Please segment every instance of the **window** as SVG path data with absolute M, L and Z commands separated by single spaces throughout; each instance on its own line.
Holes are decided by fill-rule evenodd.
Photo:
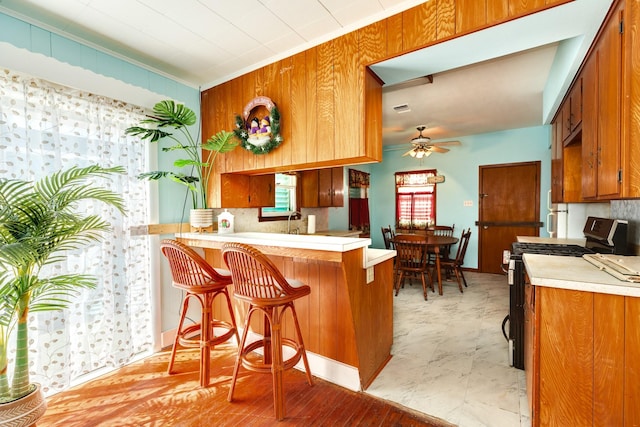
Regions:
M 277 173 L 275 176 L 275 206 L 271 207 L 263 207 L 260 211 L 260 220 L 278 220 L 287 219 L 291 214 L 299 211 L 297 203 L 297 176 L 294 174 L 283 174 Z M 297 213 L 296 216 L 292 216 L 292 218 L 297 218 Z
M 415 229 L 425 229 L 436 224 L 436 185 L 429 182 L 428 178 L 437 175 L 437 170 L 422 170 L 424 171 L 404 172 L 398 172 L 395 174 L 396 186 L 396 228 Z
M 117 211 L 88 203 L 79 208 L 106 218 L 111 225 L 110 235 L 102 242 L 81 250 L 69 252 L 64 260 L 45 267 L 55 270 L 58 274 L 82 272 L 99 278 L 95 289 L 85 289 L 68 309 L 57 311 L 31 311 L 29 337 L 38 352 L 31 355 L 29 361 L 32 380 L 41 384 L 47 396 L 82 380 L 83 376 L 120 367 L 153 350 L 153 321 L 150 238 L 132 235 L 133 226 L 147 223 L 150 216 L 148 185 L 135 176 L 148 169 L 147 146 L 125 133 L 125 128 L 146 118 L 144 109 L 118 101 L 68 88 L 3 69 L 0 76 L 0 177 L 35 180 L 61 169 L 92 164 L 106 166 L 123 165 L 129 173 L 108 181 L 112 189 L 122 194 L 127 203 L 127 215 L 120 215 Z

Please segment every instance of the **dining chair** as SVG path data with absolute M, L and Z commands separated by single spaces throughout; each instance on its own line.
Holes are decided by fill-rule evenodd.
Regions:
M 441 267 L 449 271 L 451 271 L 455 274 L 460 292 L 463 292 L 462 283 L 467 287 L 467 283 L 463 273 L 462 267 L 464 262 L 464 259 L 471 234 L 470 228 L 465 231 L 463 230 L 461 237 L 459 241 L 456 256 L 454 259 L 441 259 L 440 263 Z
M 454 234 L 455 224 L 450 226 L 444 225 L 436 225 L 431 227 L 427 229 L 427 233 L 438 236 L 443 236 L 452 237 Z M 441 247 L 440 248 L 440 253 L 441 259 L 449 259 L 450 253 L 451 245 L 446 245 Z M 430 255 L 433 255 L 433 251 L 432 251 Z
M 308 382 L 311 386 L 313 382 L 294 304 L 295 300 L 310 294 L 310 287 L 299 282 L 286 279 L 272 261 L 260 251 L 252 246 L 235 242 L 224 243 L 222 250 L 223 258 L 231 271 L 235 297 L 248 303 L 248 309 L 227 400 L 232 401 L 240 365 L 251 372 L 268 373 L 273 376 L 273 399 L 276 419 L 281 420 L 285 415 L 285 408 L 283 386 L 283 371 L 294 367 L 302 357 Z M 246 343 L 252 316 L 257 313 L 262 313 L 265 320 L 263 338 L 248 344 Z M 296 340 L 283 336 L 283 321 L 288 308 L 292 317 Z M 284 346 L 288 349 L 285 360 L 283 354 Z
M 387 227 L 381 227 L 381 229 L 384 241 L 385 247 L 387 249 L 393 249 L 393 245 L 391 240 L 392 240 L 395 235 L 395 234 L 390 225 Z
M 400 287 L 404 285 L 404 280 L 407 276 L 420 275 L 423 291 L 424 299 L 427 300 L 427 282 L 428 280 L 430 290 L 434 291 L 434 289 L 428 267 L 428 256 L 424 236 L 405 234 L 397 235 L 391 240 L 397 253 L 395 267 L 396 271 L 395 294 L 397 297 Z
M 227 288 L 232 282 L 229 271 L 212 267 L 206 260 L 190 247 L 178 241 L 170 239 L 166 239 L 161 242 L 161 251 L 168 261 L 170 266 L 173 286 L 185 292 L 181 313 L 168 367 L 168 374 L 172 374 L 177 350 L 179 345 L 183 347 L 200 349 L 200 385 L 204 387 L 208 386 L 210 381 L 210 351 L 216 345 L 227 341 L 233 337 L 239 342 L 236 322 Z M 187 315 L 189 303 L 193 298 L 201 305 L 201 316 L 200 323 L 184 327 L 184 321 Z M 219 296 L 224 296 L 230 316 L 230 322 L 215 319 L 213 311 L 214 300 Z

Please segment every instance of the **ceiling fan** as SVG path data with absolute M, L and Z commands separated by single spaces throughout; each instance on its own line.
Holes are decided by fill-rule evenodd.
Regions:
M 419 135 L 411 140 L 412 147 L 410 150 L 403 154 L 403 156 L 409 155 L 416 158 L 421 158 L 429 156 L 432 152 L 441 153 L 445 153 L 449 151 L 449 149 L 441 147 L 448 146 L 460 145 L 462 144 L 458 141 L 431 142 L 431 138 L 423 135 L 422 133 L 425 129 L 425 126 L 416 127 L 419 132 Z

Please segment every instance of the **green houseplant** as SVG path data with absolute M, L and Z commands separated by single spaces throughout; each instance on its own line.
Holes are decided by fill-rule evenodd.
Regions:
M 198 137 L 194 137 L 189 131 L 189 127 L 195 125 L 197 121 L 196 114 L 190 109 L 182 104 L 178 104 L 171 100 L 163 100 L 154 105 L 153 114 L 136 126 L 128 127 L 126 133 L 154 143 L 167 138 L 171 139 L 175 144 L 169 147 L 162 148 L 162 152 L 182 151 L 187 157 L 176 160 L 173 165 L 178 169 L 174 171 L 150 171 L 137 176 L 141 179 L 158 180 L 162 178 L 168 178 L 187 187 L 191 195 L 192 203 L 192 209 L 208 209 L 207 191 L 215 160 L 218 154 L 232 151 L 239 144 L 233 132 L 221 131 L 210 137 L 204 142 L 200 142 Z M 191 166 L 191 172 L 187 174 L 182 171 Z M 172 134 L 171 130 L 179 131 L 177 135 Z M 211 211 L 211 222 L 214 215 Z
M 125 169 L 119 166 L 107 168 L 95 165 L 86 167 L 73 167 L 67 170 L 59 171 L 37 181 L 12 180 L 0 179 L 0 424 L 3 424 L 2 411 L 17 400 L 29 395 L 38 387 L 30 382 L 28 362 L 28 316 L 30 312 L 59 310 L 68 306 L 81 289 L 95 287 L 96 279 L 92 276 L 80 273 L 48 275 L 45 267 L 63 259 L 66 251 L 81 249 L 94 242 L 99 242 L 110 225 L 98 215 L 88 214 L 79 211 L 78 203 L 85 200 L 98 201 L 114 207 L 124 214 L 124 201 L 120 195 L 95 183 L 91 179 L 107 177 L 115 173 L 124 173 Z M 16 351 L 11 385 L 9 379 L 9 367 L 8 340 L 15 329 Z

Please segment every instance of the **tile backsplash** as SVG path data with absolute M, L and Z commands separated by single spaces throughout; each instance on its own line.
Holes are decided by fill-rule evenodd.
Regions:
M 287 233 L 287 220 L 258 222 L 258 215 L 259 213 L 258 208 L 240 208 L 236 209 L 227 209 L 234 217 L 234 232 L 262 232 Z M 303 217 L 299 220 L 292 219 L 290 224 L 292 230 L 298 229 L 300 233 L 307 233 L 307 219 L 308 215 L 316 215 L 316 230 L 328 230 L 328 208 L 303 208 L 301 211 Z M 217 221 L 217 216 L 225 210 L 223 209 L 214 209 L 214 220 Z
M 640 200 L 615 200 L 611 202 L 611 218 L 618 219 L 623 219 L 628 221 L 628 241 L 637 247 L 640 246 Z

